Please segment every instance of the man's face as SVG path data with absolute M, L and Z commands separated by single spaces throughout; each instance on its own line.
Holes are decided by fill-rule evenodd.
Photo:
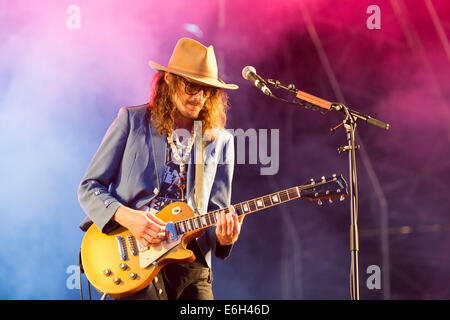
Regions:
M 200 112 L 209 96 L 214 93 L 207 89 L 202 89 L 195 84 L 189 82 L 189 81 L 179 77 L 182 81 L 179 81 L 179 86 L 176 90 L 175 94 L 172 98 L 175 105 L 179 113 L 184 117 L 195 121 L 198 117 Z M 174 81 L 175 76 L 167 73 L 165 75 L 165 80 L 168 84 Z

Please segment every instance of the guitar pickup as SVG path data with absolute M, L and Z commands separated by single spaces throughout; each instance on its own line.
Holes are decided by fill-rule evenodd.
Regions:
M 149 249 L 149 246 L 143 246 L 137 239 L 136 244 L 137 242 L 138 251 L 140 252 L 145 251 Z
M 168 240 L 176 240 L 177 238 L 177 234 L 175 230 L 175 226 L 174 226 L 173 222 L 171 222 L 166 224 L 166 232 Z

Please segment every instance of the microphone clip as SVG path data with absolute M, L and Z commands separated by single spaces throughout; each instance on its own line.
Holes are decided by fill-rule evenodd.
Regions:
M 269 84 L 275 88 L 281 88 L 289 91 L 295 93 L 297 93 L 297 89 L 296 89 L 294 84 L 289 84 L 287 87 L 282 85 L 280 81 L 278 80 L 272 79 L 268 79 L 267 82 Z

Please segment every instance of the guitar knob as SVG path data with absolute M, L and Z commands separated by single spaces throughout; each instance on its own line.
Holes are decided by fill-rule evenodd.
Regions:
M 129 277 L 132 279 L 136 279 L 137 278 L 137 274 L 132 272 L 129 274 Z
M 120 284 L 121 281 L 120 278 L 114 277 L 113 279 L 113 283 L 117 285 Z
M 122 263 L 119 265 L 119 266 L 121 270 L 126 270 L 128 266 L 126 264 Z
M 103 272 L 104 275 L 106 276 L 110 276 L 112 272 L 111 271 L 110 269 L 105 269 Z

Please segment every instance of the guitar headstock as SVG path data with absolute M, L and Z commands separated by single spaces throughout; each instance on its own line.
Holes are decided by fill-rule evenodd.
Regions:
M 341 175 L 337 175 L 335 174 L 331 177 L 327 178 L 323 176 L 319 180 L 312 179 L 306 184 L 300 187 L 299 186 L 300 193 L 300 197 L 307 199 L 311 201 L 318 201 L 319 206 L 322 204 L 321 199 L 325 199 L 328 198 L 330 203 L 333 203 L 331 198 L 336 197 L 340 197 L 340 200 L 343 201 L 344 197 L 348 195 L 347 188 L 347 184 L 345 180 Z

